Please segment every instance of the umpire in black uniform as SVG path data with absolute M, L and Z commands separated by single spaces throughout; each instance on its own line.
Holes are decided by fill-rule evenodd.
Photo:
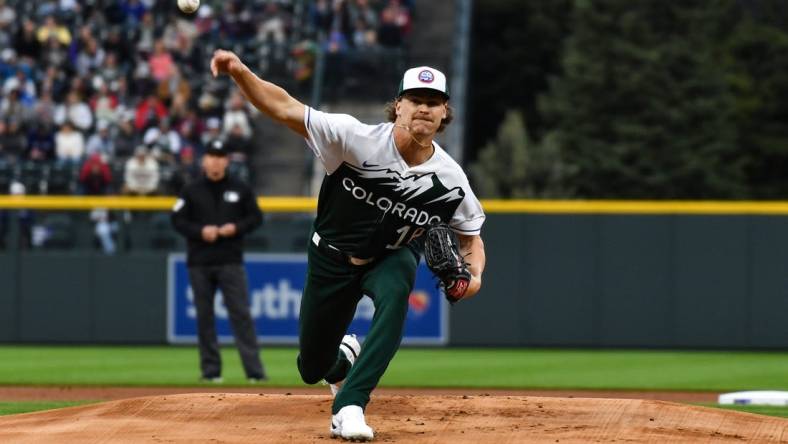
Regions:
M 221 382 L 221 360 L 215 327 L 214 310 L 214 299 L 217 288 L 221 289 L 245 372 L 250 383 L 267 379 L 260 358 L 253 321 L 250 314 L 246 273 L 243 264 L 243 236 L 262 224 L 262 214 L 253 191 L 248 185 L 227 175 L 228 160 L 226 148 L 220 139 L 209 143 L 202 161 L 204 176 L 185 186 L 173 209 L 172 222 L 176 230 L 187 239 L 187 265 L 197 313 L 200 360 L 203 381 Z

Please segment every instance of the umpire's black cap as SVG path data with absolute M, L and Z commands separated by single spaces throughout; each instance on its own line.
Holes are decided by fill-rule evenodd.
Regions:
M 226 156 L 228 153 L 223 141 L 220 139 L 216 139 L 209 142 L 206 149 L 205 153 L 209 155 L 220 156 Z

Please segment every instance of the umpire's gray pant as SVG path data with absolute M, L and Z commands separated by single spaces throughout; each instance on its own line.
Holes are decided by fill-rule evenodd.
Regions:
M 188 268 L 190 281 L 194 297 L 194 302 L 197 312 L 197 320 L 201 371 L 204 378 L 221 377 L 221 360 L 215 325 L 214 300 L 217 288 L 221 289 L 225 305 L 228 311 L 232 328 L 245 372 L 248 378 L 264 378 L 265 374 L 260 358 L 253 321 L 249 310 L 247 283 L 245 270 L 241 263 L 215 266 L 192 266 Z

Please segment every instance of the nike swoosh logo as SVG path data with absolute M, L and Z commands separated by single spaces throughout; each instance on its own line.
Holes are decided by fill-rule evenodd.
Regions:
M 381 166 L 377 164 L 368 164 L 367 161 L 364 161 L 362 164 L 363 167 L 368 167 L 366 168 L 375 167 Z

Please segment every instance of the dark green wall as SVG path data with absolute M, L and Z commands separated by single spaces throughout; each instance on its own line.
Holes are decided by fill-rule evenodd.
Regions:
M 166 253 L 131 253 L 110 257 L 87 251 L 68 252 L 21 252 L 18 257 L 10 254 L 0 254 L 0 277 L 5 286 L 0 298 L 0 342 L 95 343 L 163 343 L 166 337 Z M 18 282 L 19 296 L 12 290 L 14 281 Z M 11 272 L 18 265 L 18 272 Z
M 788 218 L 767 216 L 525 215 L 490 215 L 483 231 L 488 261 L 482 291 L 477 297 L 452 308 L 451 344 L 459 345 L 610 346 L 772 348 L 788 346 L 788 332 L 783 318 L 788 309 Z
M 571 215 L 490 214 L 483 231 L 488 261 L 482 291 L 477 297 L 450 308 L 450 343 L 454 345 L 639 347 L 779 348 L 788 346 L 788 334 L 784 318 L 788 310 L 788 218 L 775 216 Z M 166 252 L 129 252 L 110 257 L 85 251 L 0 253 L 0 342 L 159 343 L 166 342 Z M 303 245 L 302 240 L 290 240 L 287 245 Z
M 12 338 L 16 336 L 17 321 L 17 304 L 16 302 L 18 293 L 16 287 L 17 283 L 16 274 L 16 260 L 9 254 L 0 254 L 0 342 L 6 338 Z

